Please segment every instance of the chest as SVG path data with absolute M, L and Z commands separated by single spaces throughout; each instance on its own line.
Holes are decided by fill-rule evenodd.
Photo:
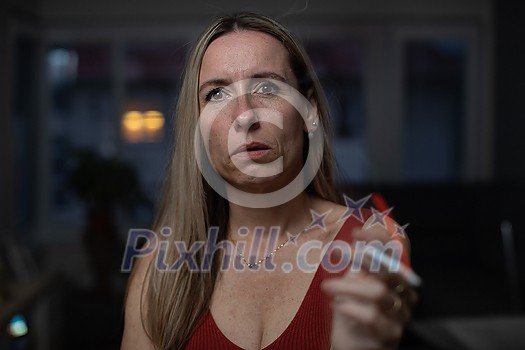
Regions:
M 322 269 L 317 269 L 321 261 L 323 248 L 333 240 L 335 234 L 340 228 L 339 224 L 317 236 L 308 238 L 303 241 L 299 239 L 296 246 L 288 245 L 272 257 L 276 269 L 270 270 L 260 267 L 255 270 L 244 268 L 240 271 L 232 268 L 222 272 L 215 287 L 210 306 L 211 315 L 216 325 L 226 338 L 241 348 L 251 350 L 262 349 L 272 343 L 283 334 L 292 323 L 304 305 L 306 296 L 309 305 L 317 304 L 319 297 L 324 300 L 323 304 L 329 309 L 328 301 L 324 299 L 324 294 L 320 291 L 319 286 L 322 276 Z M 313 242 L 319 243 L 309 246 L 313 249 L 301 251 L 304 247 Z M 323 322 L 328 324 L 327 318 L 328 313 L 324 313 Z M 286 263 L 292 269 L 284 269 Z M 299 258 L 304 252 L 303 261 Z M 309 323 L 316 320 L 307 319 Z
M 271 271 L 243 269 L 245 271 L 227 271 L 223 273 L 215 289 L 210 307 L 210 311 L 217 326 L 224 335 L 231 341 L 244 349 L 261 349 L 270 344 L 282 334 L 294 319 L 304 299 L 315 276 L 314 272 L 309 273 L 298 270 L 286 273 L 279 269 Z

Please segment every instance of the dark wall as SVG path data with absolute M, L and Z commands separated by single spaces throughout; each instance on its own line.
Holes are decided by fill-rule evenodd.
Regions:
M 493 0 L 495 50 L 494 55 L 494 156 L 493 181 L 481 184 L 466 184 L 416 185 L 361 189 L 361 195 L 376 191 L 380 192 L 391 205 L 395 206 L 394 215 L 401 224 L 411 223 L 407 230 L 411 238 L 413 266 L 423 276 L 424 284 L 420 290 L 421 302 L 416 312 L 419 317 L 436 316 L 487 314 L 499 314 L 525 310 L 525 258 L 521 253 L 525 248 L 525 223 L 523 219 L 525 196 L 525 27 L 522 2 L 511 0 Z M 501 236 L 500 225 L 505 219 L 512 223 L 519 281 L 518 288 L 510 283 Z M 512 297 L 515 290 L 521 298 L 521 306 L 514 304 Z
M 525 181 L 525 164 L 523 157 L 525 150 L 525 26 L 523 16 L 524 2 L 511 0 L 497 0 L 493 2 L 495 13 L 495 111 L 494 119 L 495 125 L 495 172 L 496 180 L 503 181 Z
M 484 184 L 445 184 L 437 185 L 413 184 L 389 186 L 357 187 L 346 188 L 341 191 L 355 198 L 361 198 L 373 192 L 380 193 L 384 198 L 389 206 L 393 206 L 392 216 L 402 225 L 408 224 L 407 231 L 411 244 L 412 267 L 423 277 L 423 285 L 419 289 L 420 301 L 414 315 L 421 318 L 445 316 L 505 314 L 516 312 L 524 312 L 525 290 L 525 258 L 518 253 L 525 250 L 525 235 L 521 234 L 525 229 L 521 219 L 523 214 L 514 203 L 525 196 L 525 186 L 486 183 Z M 514 235 L 514 250 L 517 254 L 518 286 L 511 284 L 515 280 L 509 278 L 500 226 L 505 220 L 512 223 Z M 522 306 L 516 305 L 513 295 L 522 299 Z
M 14 182 L 12 169 L 11 165 L 13 161 L 12 156 L 12 127 L 10 113 L 10 86 L 11 80 L 10 69 L 9 43 L 8 6 L 3 1 L 0 5 L 0 78 L 0 117 L 0 240 L 4 232 L 12 231 L 14 227 L 14 207 L 13 209 L 14 197 L 13 184 Z

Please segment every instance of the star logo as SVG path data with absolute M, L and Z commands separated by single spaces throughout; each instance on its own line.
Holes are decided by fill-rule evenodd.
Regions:
M 392 238 L 394 238 L 398 236 L 405 239 L 406 237 L 406 233 L 405 229 L 409 226 L 409 223 L 405 224 L 406 225 L 401 226 L 397 224 L 395 226 L 395 231 L 392 235 Z
M 362 210 L 367 201 L 371 198 L 371 194 L 356 201 L 353 200 L 345 194 L 343 194 L 345 205 L 347 208 L 345 212 L 338 221 L 343 221 L 353 216 L 354 217 L 361 222 L 365 222 L 364 221 Z
M 380 212 L 376 209 L 372 207 L 372 217 L 371 215 L 372 221 L 368 223 L 367 224 L 365 228 L 366 229 L 370 228 L 376 225 L 380 226 L 386 230 L 387 228 L 387 224 L 385 223 L 385 219 L 390 213 L 393 209 L 393 206 L 388 209 L 382 212 Z
M 310 210 L 312 217 L 312 221 L 308 227 L 308 229 L 312 229 L 316 227 L 318 227 L 325 231 L 326 231 L 326 225 L 325 221 L 327 217 L 332 210 L 332 209 L 329 210 L 321 214 L 317 213 L 315 210 L 311 209 Z
M 287 232 L 287 235 L 288 239 L 287 243 L 293 244 L 294 246 L 298 246 L 297 239 L 299 235 L 300 234 L 292 235 L 291 233 Z

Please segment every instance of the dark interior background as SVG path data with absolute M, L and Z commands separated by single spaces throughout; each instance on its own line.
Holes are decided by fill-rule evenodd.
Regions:
M 148 2 L 116 1 L 109 5 L 102 1 L 21 0 L 0 3 L 0 209 L 0 349 L 118 349 L 122 330 L 122 304 L 128 275 L 119 271 L 128 228 L 148 228 L 152 218 L 162 172 L 170 145 L 169 131 L 172 126 L 168 113 L 172 111 L 187 38 L 194 37 L 215 14 L 245 8 L 260 9 L 232 2 L 221 6 L 203 3 L 181 5 L 170 1 Z M 525 29 L 520 2 L 509 0 L 486 1 L 489 11 L 477 17 L 472 10 L 474 1 L 454 1 L 380 1 L 363 5 L 358 2 L 312 1 L 306 8 L 293 1 L 265 3 L 261 11 L 274 15 L 290 12 L 285 18 L 311 46 L 313 60 L 321 62 L 332 32 L 311 34 L 306 28 L 330 27 L 334 23 L 385 28 L 392 24 L 424 25 L 427 20 L 439 26 L 467 24 L 481 30 L 480 53 L 487 69 L 479 69 L 486 93 L 473 96 L 474 104 L 490 116 L 488 127 L 489 147 L 479 154 L 490 158 L 488 170 L 464 176 L 465 153 L 454 161 L 456 172 L 439 178 L 404 175 L 402 171 L 391 176 L 367 176 L 366 172 L 340 181 L 340 191 L 356 198 L 379 192 L 394 209 L 393 214 L 398 222 L 407 224 L 412 246 L 412 266 L 425 280 L 419 291 L 421 300 L 414 312 L 413 322 L 462 317 L 522 316 L 525 311 L 525 225 L 523 220 L 525 207 L 525 105 L 524 101 L 525 81 Z M 148 42 L 151 32 L 169 30 L 179 20 L 188 33 L 180 36 L 178 49 L 170 49 L 165 54 L 171 60 L 149 62 L 150 66 L 168 67 L 168 78 L 155 71 L 151 79 L 134 79 L 134 58 L 141 62 L 148 59 L 148 50 L 131 40 L 125 52 L 131 63 L 122 67 L 114 64 L 118 50 L 89 50 L 81 64 L 87 82 L 74 88 L 92 92 L 94 101 L 106 101 L 108 91 L 119 96 L 106 106 L 118 127 L 122 112 L 135 108 L 125 104 L 134 98 L 147 100 L 144 91 L 163 91 L 152 99 L 166 111 L 166 134 L 162 141 L 148 140 L 142 148 L 129 143 L 106 153 L 85 149 L 69 158 L 50 159 L 57 147 L 66 147 L 50 137 L 57 127 L 52 111 L 100 111 L 106 104 L 88 103 L 79 107 L 61 106 L 62 101 L 71 101 L 68 88 L 50 90 L 46 60 L 52 50 L 74 47 L 81 56 L 83 47 L 104 47 L 106 32 L 116 37 L 136 38 L 137 43 Z M 351 91 L 360 64 L 347 65 L 341 82 L 331 76 L 322 81 L 336 91 L 343 86 Z M 15 339 L 3 331 L 14 315 L 23 315 L 29 327 L 29 334 Z M 100 136 L 68 134 L 69 138 L 91 138 L 86 144 L 121 144 L 122 135 L 115 132 Z M 513 235 L 511 253 L 505 248 L 501 231 L 504 224 L 511 224 Z M 434 348 L 414 335 L 407 335 L 406 348 Z M 130 74 L 127 91 L 119 90 L 106 75 L 123 79 Z M 451 129 L 453 142 L 462 142 L 466 131 L 459 124 Z M 338 131 L 347 136 L 362 129 L 362 120 L 351 121 L 349 131 Z M 424 174 L 428 164 L 413 163 L 414 174 Z M 351 57 L 359 57 L 361 50 L 358 42 L 349 48 Z M 87 179 L 98 179 L 103 187 L 91 187 Z M 141 170 L 136 168 L 138 158 L 150 165 Z M 75 190 L 62 188 L 64 184 L 76 183 Z M 385 97 L 396 94 L 386 85 Z M 395 162 L 401 157 L 394 153 L 388 160 Z M 164 151 L 151 158 L 151 152 L 158 149 Z M 163 45 L 156 52 L 163 58 Z

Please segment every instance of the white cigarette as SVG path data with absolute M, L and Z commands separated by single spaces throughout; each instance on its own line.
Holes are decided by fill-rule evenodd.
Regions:
M 398 272 L 402 275 L 405 280 L 413 287 L 419 287 L 422 283 L 422 279 L 409 267 L 400 262 L 395 261 L 392 257 L 386 254 L 373 246 L 367 246 L 367 249 L 364 250 L 366 254 L 368 254 L 374 262 L 378 262 L 382 265 L 386 267 L 399 266 Z

